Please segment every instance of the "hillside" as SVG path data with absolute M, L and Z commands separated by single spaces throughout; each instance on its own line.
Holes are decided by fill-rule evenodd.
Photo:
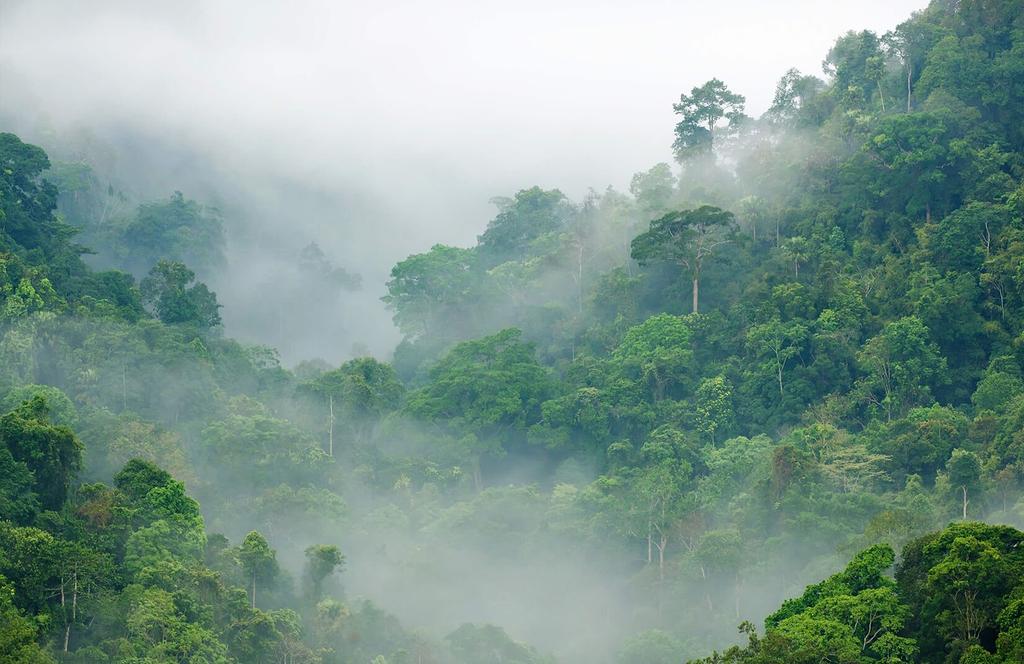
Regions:
M 577 201 L 537 185 L 494 200 L 497 210 L 470 248 L 436 244 L 393 265 L 384 300 L 403 339 L 390 358 L 354 357 L 336 367 L 316 358 L 285 367 L 272 348 L 232 340 L 210 279 L 228 269 L 223 212 L 170 187 L 166 199 L 134 200 L 87 154 L 63 161 L 7 132 L 0 139 L 0 662 L 503 664 L 566 663 L 1011 663 L 1024 659 L 1024 418 L 1024 3 L 937 0 L 889 33 L 849 32 L 824 56 L 825 80 L 791 69 L 777 84 L 774 105 L 758 119 L 746 115 L 744 96 L 716 78 L 684 91 L 665 135 L 678 161 L 635 174 L 627 193 L 609 187 Z M 362 282 L 313 243 L 295 259 L 296 299 L 330 308 Z

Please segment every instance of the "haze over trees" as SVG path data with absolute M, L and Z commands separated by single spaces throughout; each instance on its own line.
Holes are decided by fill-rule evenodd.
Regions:
M 231 339 L 213 284 L 231 239 L 220 211 L 181 192 L 135 202 L 95 164 L 59 161 L 13 133 L 0 133 L 0 662 L 481 664 L 485 663 L 1007 664 L 1024 660 L 1024 19 L 1022 3 L 936 1 L 887 34 L 848 32 L 825 54 L 824 79 L 790 69 L 777 84 L 773 107 L 759 118 L 746 117 L 743 96 L 715 78 L 680 95 L 673 144 L 679 168 L 659 163 L 633 177 L 627 194 L 608 187 L 575 202 L 558 190 L 532 186 L 498 199 L 474 246 L 430 245 L 392 266 L 383 299 L 403 337 L 390 359 L 354 351 L 337 366 L 312 358 L 287 368 L 272 348 Z M 331 305 L 360 278 L 334 263 L 313 241 L 294 258 L 309 287 L 294 295 Z

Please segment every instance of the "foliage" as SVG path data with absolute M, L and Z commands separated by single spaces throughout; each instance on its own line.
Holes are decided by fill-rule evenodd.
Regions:
M 403 338 L 391 361 L 356 355 L 336 367 L 315 359 L 289 370 L 273 350 L 225 338 L 213 284 L 228 247 L 220 212 L 179 193 L 157 201 L 133 201 L 129 187 L 88 154 L 58 163 L 12 134 L 0 134 L 0 660 L 36 662 L 549 662 L 520 638 L 545 638 L 565 661 L 675 662 L 731 641 L 728 625 L 766 616 L 763 632 L 744 622 L 745 643 L 698 661 L 747 663 L 1014 662 L 1022 660 L 1024 589 L 1020 530 L 994 523 L 1024 524 L 1024 110 L 1022 3 L 1004 2 L 934 2 L 885 35 L 856 30 L 840 37 L 825 57 L 826 81 L 790 69 L 778 83 L 772 108 L 759 119 L 743 115 L 744 98 L 715 78 L 679 97 L 674 149 L 682 171 L 660 163 L 633 176 L 627 193 L 608 188 L 573 202 L 557 189 L 527 188 L 495 201 L 499 209 L 471 247 L 436 245 L 393 265 L 384 299 Z M 307 285 L 297 296 L 329 308 L 359 282 L 311 243 L 293 258 Z M 446 639 L 421 634 L 369 601 L 348 597 L 349 585 L 431 622 Z M 491 620 L 527 597 L 512 637 Z M 89 262 L 130 271 L 93 271 L 78 241 L 98 252 Z M 448 606 L 466 607 L 452 625 Z

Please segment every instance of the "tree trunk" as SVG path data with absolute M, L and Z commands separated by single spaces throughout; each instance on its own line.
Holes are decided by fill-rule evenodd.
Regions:
M 666 384 L 667 381 L 661 378 L 657 371 L 654 375 L 654 388 L 653 395 L 655 402 L 659 402 L 664 399 Z
M 254 609 L 256 608 L 256 572 L 254 571 L 252 575 L 251 601 L 251 608 Z
M 64 616 L 65 624 L 64 652 L 68 652 L 68 645 L 70 629 L 70 622 L 68 619 L 65 604 L 66 600 L 65 591 L 65 586 L 66 580 L 62 573 L 59 587 L 61 611 Z
M 584 249 L 582 242 L 580 242 L 578 249 L 578 257 L 577 280 L 578 313 L 583 314 L 583 288 L 582 279 L 583 271 Z
M 333 457 L 333 442 L 335 418 L 334 411 L 334 402 L 333 395 L 329 395 L 329 456 Z
M 698 307 L 699 303 L 699 277 L 695 276 L 693 279 L 692 288 L 692 309 L 693 313 L 698 313 L 699 309 Z
M 482 490 L 482 479 L 480 467 L 480 461 L 478 457 L 473 460 L 473 476 L 474 484 L 475 488 L 478 493 Z
M 78 583 L 77 570 L 73 575 L 72 605 L 71 614 L 71 620 L 66 623 L 65 630 L 63 648 L 64 653 L 68 653 L 69 649 L 70 634 L 73 625 L 77 619 L 77 605 Z M 63 590 L 62 592 L 62 603 L 63 601 Z
M 664 573 L 665 551 L 667 544 L 667 537 L 663 533 L 660 537 L 660 543 L 658 544 L 659 562 L 659 581 L 663 582 L 665 577 Z
M 702 564 L 700 567 L 701 576 L 704 583 L 704 591 L 705 599 L 709 612 L 714 612 L 713 603 L 709 592 L 707 586 L 708 580 L 706 570 Z
M 912 85 L 911 81 L 912 77 L 912 67 L 908 60 L 907 67 L 907 113 L 911 113 L 911 99 Z
M 967 520 L 967 509 L 969 501 L 968 500 L 968 494 L 966 486 L 962 486 L 963 499 L 962 504 L 962 514 L 963 520 Z
M 740 613 L 741 583 L 739 574 L 737 573 L 734 579 L 734 599 L 735 617 L 738 621 L 740 617 Z
M 623 244 L 625 256 L 624 264 L 626 268 L 627 276 L 633 277 L 632 266 L 633 261 L 631 253 L 631 244 L 628 232 L 624 232 L 623 237 Z
M 885 110 L 885 103 L 883 90 L 881 84 L 880 79 L 877 83 L 880 99 L 882 111 L 884 114 Z

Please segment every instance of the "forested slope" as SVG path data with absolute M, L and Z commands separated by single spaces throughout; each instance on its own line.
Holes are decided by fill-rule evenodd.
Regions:
M 224 335 L 217 298 L 202 279 L 224 266 L 226 236 L 220 212 L 176 192 L 160 201 L 132 201 L 89 160 L 57 161 L 10 133 L 0 139 L 0 662 L 452 662 L 680 662 L 720 650 L 705 662 L 1020 662 L 1024 653 L 1024 532 L 1024 379 L 1024 6 L 1019 1 L 936 1 L 887 35 L 853 31 L 839 38 L 824 60 L 827 81 L 791 70 L 779 81 L 773 107 L 759 119 L 745 116 L 743 96 L 716 79 L 680 95 L 673 145 L 678 168 L 661 163 L 634 176 L 628 194 L 609 188 L 577 201 L 535 186 L 496 200 L 498 210 L 472 247 L 434 246 L 393 266 L 385 299 L 404 338 L 390 361 L 358 356 L 336 368 L 314 359 L 286 369 L 272 349 L 241 344 Z M 318 298 L 359 283 L 312 244 L 301 258 Z

